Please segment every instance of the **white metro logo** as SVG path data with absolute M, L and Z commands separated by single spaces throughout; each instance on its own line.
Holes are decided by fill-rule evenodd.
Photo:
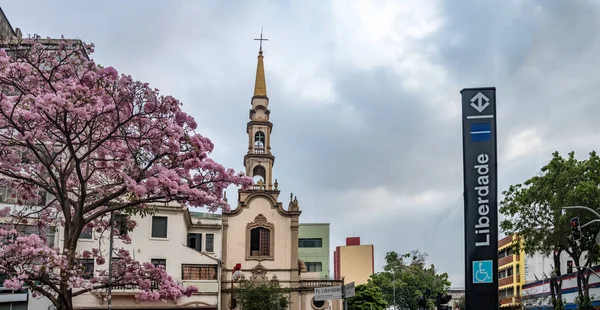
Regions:
M 484 95 L 480 92 L 479 92 L 472 98 L 471 99 L 471 106 L 475 109 L 480 113 L 484 111 L 489 105 L 489 99 Z

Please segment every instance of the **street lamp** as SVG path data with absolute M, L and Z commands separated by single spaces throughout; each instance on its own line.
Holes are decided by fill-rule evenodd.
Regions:
M 234 268 L 232 272 L 231 290 L 230 309 L 233 310 L 234 292 L 234 282 L 236 282 L 244 278 L 244 274 L 241 270 L 241 263 L 237 263 Z
M 393 283 L 393 309 L 396 310 L 396 294 L 395 296 L 396 284 L 395 274 L 397 267 L 398 266 L 394 266 L 393 268 L 392 266 Z

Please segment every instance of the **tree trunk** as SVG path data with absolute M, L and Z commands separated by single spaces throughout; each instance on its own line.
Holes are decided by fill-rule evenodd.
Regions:
M 592 274 L 588 274 L 587 276 L 582 274 L 582 275 L 581 279 L 583 292 L 582 305 L 581 309 L 587 310 L 588 309 L 593 309 L 591 302 L 591 299 L 589 293 L 589 276 Z
M 67 259 L 67 265 L 66 270 L 61 270 L 60 276 L 59 293 L 57 297 L 59 304 L 57 306 L 57 310 L 73 310 L 73 305 L 72 301 L 73 297 L 72 294 L 72 290 L 69 286 L 69 279 L 68 275 L 67 270 L 72 270 L 75 262 L 74 253 L 76 252 L 78 236 L 73 238 L 73 232 L 77 230 L 73 229 L 73 226 L 65 225 L 64 246 L 63 253 Z
M 554 271 L 552 276 L 550 285 L 551 287 L 553 308 L 556 310 L 564 310 L 564 304 L 562 298 L 562 283 L 560 267 L 560 251 L 555 251 L 553 254 L 554 267 Z

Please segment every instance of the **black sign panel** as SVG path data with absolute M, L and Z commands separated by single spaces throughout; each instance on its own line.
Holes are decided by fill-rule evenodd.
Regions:
M 498 309 L 499 304 L 498 295 L 498 227 L 497 182 L 496 117 L 496 89 L 492 88 L 471 88 L 462 90 L 463 159 L 464 181 L 465 266 L 466 310 L 485 310 Z

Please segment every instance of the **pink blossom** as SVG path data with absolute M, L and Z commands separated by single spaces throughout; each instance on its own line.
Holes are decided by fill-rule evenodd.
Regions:
M 23 285 L 25 283 L 17 278 L 9 278 L 11 279 L 7 279 L 3 282 L 3 286 L 14 290 L 20 290 Z
M 0 149 L 5 150 L 0 159 L 1 185 L 12 189 L 11 197 L 18 198 L 18 207 L 0 209 L 0 217 L 13 219 L 0 228 L 0 237 L 4 242 L 0 247 L 0 269 L 9 276 L 4 285 L 12 288 L 21 287 L 24 282 L 44 279 L 52 283 L 41 288 L 46 293 L 68 299 L 70 295 L 52 288 L 65 281 L 73 288 L 91 291 L 108 283 L 108 271 L 96 271 L 89 280 L 82 276 L 83 266 L 76 259 L 94 259 L 97 265 L 105 265 L 107 257 L 112 257 L 101 241 L 91 250 L 79 251 L 76 242 L 82 229 L 93 229 L 95 237 L 110 235 L 110 211 L 126 215 L 132 210 L 141 211 L 156 203 L 173 202 L 192 207 L 204 207 L 211 211 L 230 208 L 223 194 L 227 186 L 234 185 L 246 188 L 252 184 L 252 179 L 223 166 L 209 157 L 215 147 L 210 139 L 194 131 L 198 126 L 192 116 L 182 110 L 182 104 L 174 97 L 160 94 L 159 90 L 118 72 L 115 68 L 100 66 L 85 56 L 94 52 L 94 44 L 74 45 L 67 41 L 50 48 L 27 38 L 19 48 L 30 48 L 24 55 L 27 61 L 17 61 L 9 57 L 5 50 L 0 49 L 0 124 L 3 129 L 0 138 Z M 163 270 L 147 262 L 136 262 L 128 251 L 121 249 L 114 251 L 121 259 L 114 264 L 113 282 L 118 283 L 137 284 L 140 289 L 137 299 L 152 301 L 174 300 L 197 292 L 196 288 L 184 287 Z M 63 226 L 62 240 L 69 241 L 64 249 L 50 246 L 46 230 Z M 69 197 L 59 199 L 49 198 L 43 209 L 35 206 L 41 202 L 39 190 L 48 191 L 51 197 Z M 36 230 L 27 235 L 14 228 L 24 224 L 31 225 Z M 129 216 L 125 216 L 127 229 L 134 229 L 137 225 Z M 125 243 L 131 243 L 129 235 L 116 235 Z M 160 287 L 157 291 L 150 288 L 154 282 Z

